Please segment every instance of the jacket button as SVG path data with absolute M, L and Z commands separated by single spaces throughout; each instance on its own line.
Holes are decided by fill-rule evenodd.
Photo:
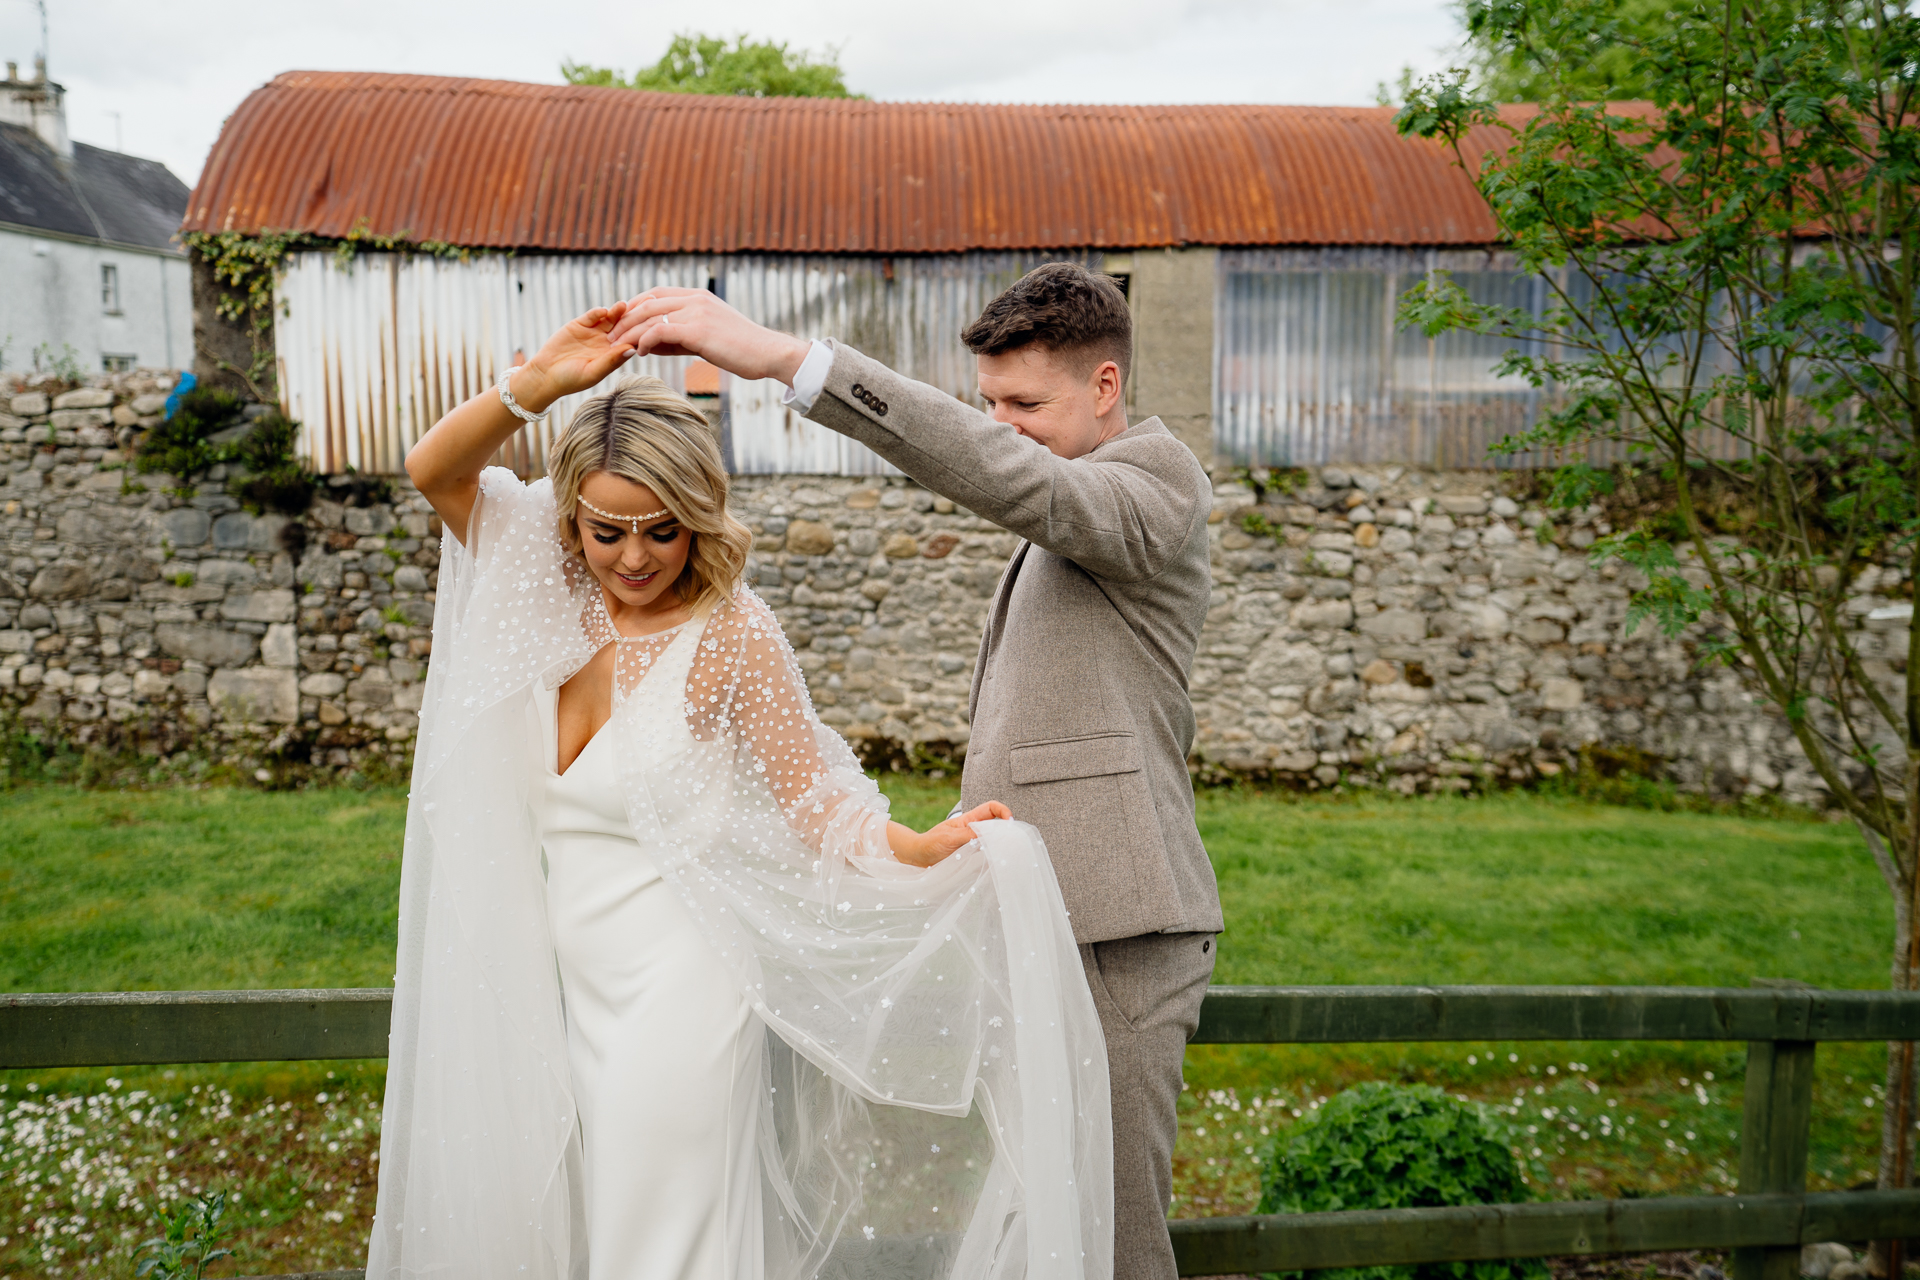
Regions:
M 883 401 L 878 401 L 875 406 L 876 412 L 881 416 L 886 416 L 887 412 L 887 404 Z

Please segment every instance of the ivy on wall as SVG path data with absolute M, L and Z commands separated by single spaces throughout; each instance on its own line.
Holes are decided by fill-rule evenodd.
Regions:
M 276 409 L 252 421 L 243 417 L 241 399 L 228 392 L 205 388 L 189 393 L 173 417 L 149 433 L 135 457 L 136 471 L 171 473 L 188 487 L 216 465 L 233 469 L 228 488 L 251 509 L 296 513 L 306 508 L 318 482 L 298 451 L 300 427 Z M 249 339 L 250 361 L 244 370 L 221 359 L 217 367 L 240 378 L 252 398 L 269 406 L 278 405 L 274 336 L 276 280 L 297 251 L 330 250 L 338 267 L 346 270 L 362 252 L 416 253 L 464 261 L 473 254 L 469 248 L 437 241 L 413 241 L 405 232 L 391 236 L 372 233 L 363 216 L 343 238 L 331 239 L 294 231 L 230 231 L 186 233 L 188 251 L 207 262 L 219 291 L 215 304 L 217 316 L 243 329 Z
M 464 261 L 472 257 L 473 249 L 440 241 L 413 241 L 405 231 L 389 236 L 371 232 L 364 216 L 340 239 L 317 237 L 301 231 L 250 231 L 187 232 L 183 239 L 190 252 L 207 262 L 221 291 L 215 302 L 218 316 L 244 329 L 249 337 L 251 358 L 245 370 L 220 361 L 221 369 L 242 378 L 253 397 L 268 404 L 277 401 L 273 336 L 275 313 L 274 285 L 294 253 L 305 250 L 332 250 L 336 264 L 344 269 L 364 252 L 416 253 Z

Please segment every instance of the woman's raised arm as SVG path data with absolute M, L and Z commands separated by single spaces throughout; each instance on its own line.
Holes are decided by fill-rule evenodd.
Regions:
M 445 415 L 410 450 L 404 462 L 410 477 L 441 518 L 447 534 L 464 543 L 477 494 L 480 474 L 494 454 L 526 424 L 501 401 L 497 387 L 490 386 Z M 513 376 L 509 388 L 516 402 L 531 413 L 542 414 L 561 397 L 593 387 L 630 359 L 635 349 L 630 339 L 615 340 L 610 336 L 628 306 L 623 303 L 592 310 L 565 325 Z

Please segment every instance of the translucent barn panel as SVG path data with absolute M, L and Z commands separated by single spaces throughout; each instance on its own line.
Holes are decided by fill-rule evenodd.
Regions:
M 1215 446 L 1218 460 L 1242 465 L 1293 466 L 1345 462 L 1463 467 L 1541 467 L 1576 460 L 1569 451 L 1494 453 L 1496 444 L 1533 426 L 1551 394 L 1499 369 L 1509 349 L 1538 355 L 1543 344 L 1454 331 L 1431 339 L 1417 328 L 1401 329 L 1394 324 L 1399 298 L 1433 271 L 1446 270 L 1474 301 L 1541 314 L 1553 301 L 1547 280 L 1516 271 L 1510 253 L 1373 249 L 1222 251 L 1216 309 Z M 1738 442 L 1716 430 L 1695 442 L 1700 451 L 1723 459 L 1739 456 Z M 1625 460 L 1624 447 L 1599 442 L 1578 455 L 1596 463 Z M 1705 365 L 1725 364 L 1725 352 L 1707 352 Z M 1576 300 L 1589 291 L 1575 281 L 1570 286 Z

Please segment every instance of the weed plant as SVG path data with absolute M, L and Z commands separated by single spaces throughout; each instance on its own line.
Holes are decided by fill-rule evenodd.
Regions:
M 172 414 L 145 432 L 134 459 L 134 469 L 142 474 L 165 473 L 190 486 L 213 467 L 227 461 L 231 453 L 229 437 L 244 427 L 244 401 L 234 392 L 220 388 L 198 387 L 183 394 Z
M 233 1256 L 233 1251 L 220 1243 L 229 1231 L 226 1219 L 228 1192 L 201 1193 L 172 1211 L 157 1208 L 153 1214 L 161 1225 L 162 1233 L 140 1245 L 135 1274 L 138 1280 L 203 1280 L 207 1266 Z

